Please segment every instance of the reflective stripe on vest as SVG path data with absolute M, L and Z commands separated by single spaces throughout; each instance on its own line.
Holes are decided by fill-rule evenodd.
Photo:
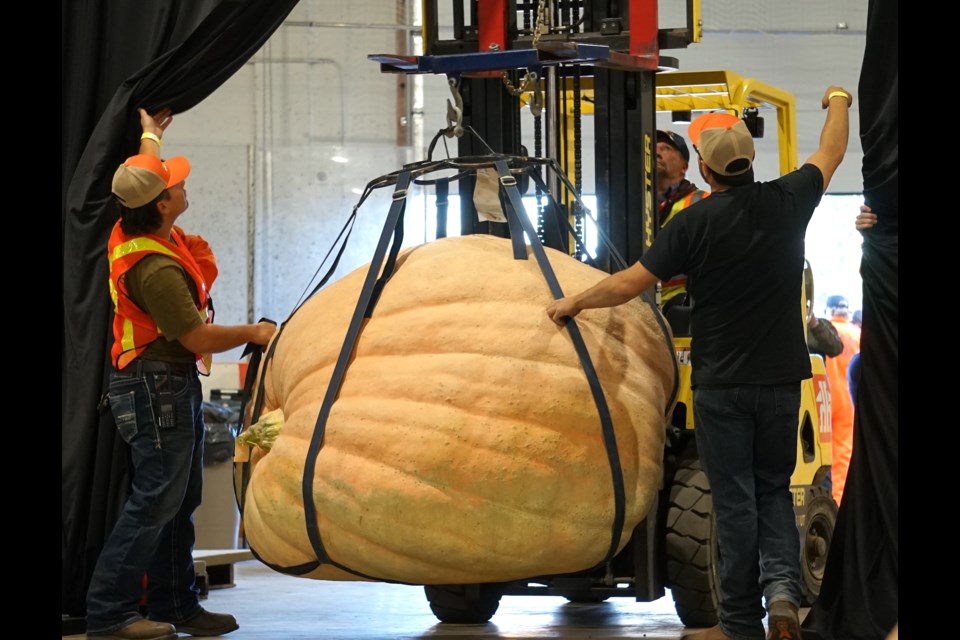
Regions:
M 710 195 L 711 193 L 696 189 L 683 198 L 673 203 L 668 214 L 661 224 L 661 228 L 676 216 L 676 214 L 684 209 Z
M 143 258 L 153 254 L 164 255 L 175 261 L 194 282 L 199 300 L 197 306 L 198 314 L 203 322 L 207 322 L 209 294 L 201 270 L 186 247 L 184 239 L 175 230 L 170 233 L 176 244 L 159 238 L 143 236 L 126 236 L 117 222 L 111 235 L 108 248 L 109 278 L 110 293 L 115 313 L 113 325 L 114 342 L 111 352 L 111 359 L 115 367 L 122 369 L 144 351 L 149 344 L 160 337 L 162 333 L 150 316 L 136 305 L 123 290 L 121 282 L 122 276 Z M 203 370 L 210 370 L 206 362 L 210 355 L 196 354 L 198 365 Z
M 686 288 L 687 278 L 685 274 L 679 274 L 667 281 L 661 283 L 661 305 L 669 301 L 678 296 L 686 293 Z M 683 198 L 675 202 L 671 208 L 668 215 L 662 224 L 661 228 L 676 216 L 682 210 L 710 195 L 711 193 L 696 189 Z

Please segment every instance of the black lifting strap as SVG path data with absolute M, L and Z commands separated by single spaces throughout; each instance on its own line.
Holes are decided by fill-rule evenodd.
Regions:
M 253 349 L 244 383 L 240 413 L 242 421 L 246 413 L 246 409 L 250 399 L 254 397 L 254 404 L 251 414 L 250 422 L 251 426 L 258 421 L 262 411 L 266 373 L 265 366 L 271 360 L 287 323 L 283 323 L 272 340 L 265 356 L 260 349 Z M 248 445 L 248 461 L 234 464 L 240 466 L 240 487 L 235 489 L 237 503 L 241 519 L 244 514 L 246 493 L 250 478 L 251 466 L 250 456 L 254 445 Z M 253 391 L 254 383 L 261 368 L 265 368 L 259 379 L 255 395 Z
M 625 495 L 622 469 L 610 412 L 597 374 L 576 321 L 568 317 L 566 325 L 585 374 L 599 414 L 604 442 L 611 471 L 614 492 L 615 512 L 612 527 L 611 543 L 604 561 L 609 561 L 616 554 L 625 519 Z M 537 234 L 525 212 L 515 179 L 510 173 L 507 163 L 503 160 L 497 160 L 495 164 L 499 174 L 501 184 L 508 195 L 510 206 L 506 208 L 508 217 L 511 222 L 511 235 L 516 224 L 529 236 L 530 243 L 539 266 L 555 299 L 564 298 L 562 290 Z M 523 234 L 519 233 L 515 237 L 519 236 L 522 244 Z M 524 249 L 524 260 L 527 253 Z M 516 244 L 514 254 L 516 258 Z
M 448 198 L 449 188 L 449 180 L 445 179 L 437 180 L 435 188 L 436 226 L 436 238 L 438 239 L 447 237 L 447 230 L 448 208 L 449 202 Z
M 671 352 L 671 358 L 673 362 L 674 382 L 670 396 L 666 404 L 665 415 L 669 415 L 679 393 L 679 365 L 676 358 L 673 354 L 673 345 L 669 328 L 663 315 L 652 298 L 645 292 L 639 296 L 640 300 L 652 310 L 657 321 L 666 344 Z M 583 255 L 587 258 L 592 266 L 599 268 L 584 246 L 579 234 L 570 223 L 565 214 L 553 198 L 549 198 L 550 204 L 561 235 L 564 231 L 561 222 L 565 224 L 567 232 L 574 238 Z M 618 269 L 623 269 L 627 267 L 626 262 L 598 224 L 596 230 L 600 239 L 610 255 L 612 260 Z M 529 173 L 540 188 L 548 192 L 550 191 L 537 171 Z M 561 178 L 571 192 L 576 193 L 566 180 L 561 174 Z
M 366 277 L 318 416 L 307 454 L 303 472 L 302 491 L 306 529 L 317 558 L 321 563 L 327 563 L 355 574 L 364 576 L 331 560 L 323 545 L 317 521 L 317 513 L 313 498 L 313 488 L 317 457 L 322 446 L 327 422 L 333 405 L 339 393 L 347 367 L 351 359 L 364 319 L 370 317 L 385 284 L 392 274 L 403 237 L 403 217 L 411 174 L 408 170 L 404 170 L 398 176 L 392 204 Z M 392 235 L 394 240 L 382 275 L 377 278 Z
M 241 420 L 246 414 L 246 408 L 251 398 L 255 398 L 250 420 L 251 425 L 257 422 L 261 415 L 264 400 L 265 372 L 260 376 L 255 395 L 253 391 L 253 386 L 261 367 L 265 367 L 272 359 L 286 325 L 286 320 L 280 327 L 265 356 L 261 349 L 252 349 L 249 344 L 243 355 L 252 353 L 244 383 L 240 412 Z M 355 207 L 325 256 L 320 267 L 327 262 L 333 250 L 341 240 L 340 247 L 330 267 L 311 292 L 298 305 L 290 315 L 291 318 L 307 300 L 321 290 L 335 272 L 343 255 L 354 226 L 358 209 Z M 244 514 L 246 491 L 250 480 L 251 464 L 250 459 L 240 464 L 240 487 L 235 489 L 237 503 L 240 515 Z M 252 450 L 252 444 L 248 449 L 248 455 Z
M 246 408 L 251 398 L 255 398 L 250 421 L 251 426 L 258 421 L 262 410 L 266 373 L 265 368 L 260 376 L 260 380 L 254 396 L 253 389 L 259 371 L 271 360 L 283 330 L 286 325 L 284 322 L 271 343 L 265 357 L 260 349 L 253 349 L 244 383 L 240 413 L 241 421 L 246 414 Z M 235 464 L 235 470 L 239 465 L 240 471 L 240 486 L 234 489 L 241 520 L 244 516 L 246 494 L 250 478 L 251 466 L 250 456 L 254 445 L 248 445 L 248 457 L 247 461 Z M 281 567 L 268 562 L 262 558 L 251 544 L 249 549 L 255 558 L 275 571 L 291 575 L 306 575 L 319 567 L 320 563 L 314 561 L 303 565 Z

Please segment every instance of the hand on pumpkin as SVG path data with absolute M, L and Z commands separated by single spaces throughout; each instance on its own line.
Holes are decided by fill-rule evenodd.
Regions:
M 255 324 L 231 325 L 202 324 L 182 335 L 178 339 L 183 346 L 194 353 L 219 353 L 248 343 L 252 343 L 263 346 L 267 345 L 276 331 L 276 325 L 270 322 L 260 322 Z
M 266 346 L 270 341 L 278 329 L 275 323 L 262 321 L 254 325 L 255 337 L 249 341 L 262 346 Z
M 551 303 L 546 309 L 548 317 L 555 323 L 560 326 L 564 326 L 566 318 L 571 318 L 577 315 L 580 311 L 576 304 L 575 299 L 571 297 L 565 297 Z
M 640 295 L 644 291 L 655 285 L 658 278 L 638 261 L 630 267 L 608 276 L 590 288 L 576 295 L 556 300 L 547 307 L 546 311 L 551 320 L 562 326 L 566 317 L 573 317 L 585 309 L 609 308 L 626 303 Z

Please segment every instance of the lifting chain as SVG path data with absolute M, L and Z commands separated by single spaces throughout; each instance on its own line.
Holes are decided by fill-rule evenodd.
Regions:
M 577 194 L 582 193 L 582 145 L 581 122 L 581 68 L 576 64 L 573 68 L 573 107 L 574 161 L 575 189 Z M 584 219 L 585 214 L 578 197 L 573 204 L 574 221 L 576 234 L 581 240 L 585 240 Z M 582 243 L 577 243 L 574 255 L 577 260 L 583 260 Z
M 537 233 L 542 242 L 545 240 L 544 217 L 545 208 L 543 200 L 543 192 L 540 185 L 540 181 L 536 181 L 536 187 L 535 191 L 536 199 L 537 221 Z M 542 133 L 543 127 L 542 116 L 538 114 L 534 116 L 534 157 L 539 158 L 543 157 L 543 138 Z M 542 177 L 542 170 L 539 166 L 534 170 Z

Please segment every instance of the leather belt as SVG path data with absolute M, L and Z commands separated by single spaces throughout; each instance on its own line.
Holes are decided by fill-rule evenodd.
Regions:
M 137 359 L 132 362 L 123 369 L 115 371 L 115 375 L 123 377 L 138 377 L 142 374 L 147 373 L 156 373 L 160 372 L 183 375 L 197 374 L 197 367 L 195 362 L 187 363 L 178 363 Z

